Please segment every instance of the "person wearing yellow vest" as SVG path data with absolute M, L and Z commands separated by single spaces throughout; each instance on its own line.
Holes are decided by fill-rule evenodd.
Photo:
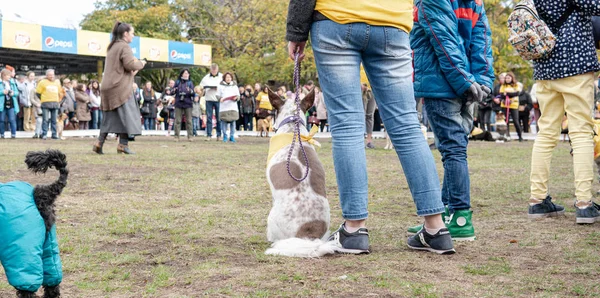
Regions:
M 293 60 L 297 53 L 302 60 L 309 33 L 325 102 L 332 139 L 334 164 L 343 216 L 346 221 L 328 238 L 334 243 L 337 252 L 357 254 L 369 253 L 369 234 L 366 227 L 368 195 L 368 183 L 365 146 L 364 147 L 365 117 L 361 89 L 360 65 L 363 65 L 384 123 L 401 163 L 417 208 L 417 214 L 425 218 L 424 230 L 408 240 L 409 248 L 446 254 L 455 253 L 451 237 L 440 215 L 445 211 L 441 198 L 441 191 L 435 162 L 426 141 L 422 136 L 414 99 L 412 57 L 409 41 L 409 33 L 413 25 L 413 0 L 401 0 L 357 1 L 353 0 L 289 0 L 286 37 L 290 56 Z
M 59 101 L 66 95 L 59 80 L 55 78 L 55 71 L 49 68 L 46 72 L 46 78 L 41 80 L 38 84 L 36 89 L 36 93 L 41 102 L 42 114 L 42 127 L 41 138 L 45 140 L 47 139 L 48 127 L 49 124 L 51 125 L 52 139 L 59 139 L 57 135 L 56 126 L 59 108 Z M 49 119 L 50 123 L 48 123 Z
M 501 95 L 501 111 L 506 114 L 508 109 L 509 114 L 505 115 L 507 120 L 511 117 L 517 133 L 518 134 L 519 142 L 523 141 L 522 135 L 522 131 L 521 126 L 519 122 L 519 95 L 522 90 L 522 85 L 518 84 L 514 74 L 510 72 L 506 74 L 506 75 L 504 84 L 501 85 L 499 91 Z M 510 138 L 510 129 L 507 125 L 508 131 L 508 135 Z

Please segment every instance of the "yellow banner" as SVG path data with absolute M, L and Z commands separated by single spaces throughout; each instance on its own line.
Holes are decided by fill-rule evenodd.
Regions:
M 197 65 L 206 66 L 210 66 L 212 62 L 212 49 L 210 45 L 202 45 L 194 44 L 194 64 Z
M 2 21 L 2 47 L 27 50 L 42 51 L 42 31 L 40 25 L 19 23 L 7 21 Z
M 145 58 L 150 61 L 169 62 L 169 45 L 167 40 L 162 40 L 150 38 L 145 38 L 141 37 L 140 40 L 140 57 L 141 59 Z
M 104 57 L 106 56 L 108 44 L 110 43 L 110 33 L 105 33 L 90 31 L 80 30 L 82 31 L 77 31 L 77 39 L 78 53 L 79 55 L 96 56 Z

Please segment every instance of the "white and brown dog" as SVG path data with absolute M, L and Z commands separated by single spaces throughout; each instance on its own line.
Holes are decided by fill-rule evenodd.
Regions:
M 295 115 L 296 105 L 294 100 L 284 101 L 269 89 L 269 98 L 272 105 L 279 113 L 274 125 L 275 135 L 271 138 L 266 173 L 273 199 L 273 205 L 268 217 L 267 230 L 267 239 L 273 243 L 271 248 L 267 250 L 264 254 L 298 257 L 318 257 L 335 252 L 335 246 L 326 241 L 329 234 L 330 216 L 330 210 L 328 201 L 326 197 L 325 176 L 324 168 L 318 158 L 313 144 L 318 145 L 312 138 L 316 130 L 310 134 L 306 128 L 305 112 L 313 105 L 315 97 L 313 90 L 300 102 L 302 114 L 298 120 Z M 289 155 L 295 128 L 295 121 L 300 121 L 300 132 L 305 155 L 296 140 L 291 156 Z M 308 172 L 305 180 L 299 181 L 290 177 L 289 173 L 300 180 Z

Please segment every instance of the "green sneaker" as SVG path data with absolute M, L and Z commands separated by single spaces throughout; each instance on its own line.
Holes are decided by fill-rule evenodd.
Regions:
M 454 241 L 472 241 L 476 239 L 474 228 L 472 224 L 472 210 L 458 210 L 451 215 L 445 217 L 445 224 L 449 231 Z
M 423 225 L 423 224 L 410 227 L 407 229 L 409 235 L 413 235 L 416 234 L 422 229 Z M 449 216 L 449 211 L 447 206 L 445 206 L 445 210 L 444 213 L 441 214 L 443 219 Z
M 476 239 L 474 228 L 472 224 L 472 210 L 461 210 L 457 211 L 453 214 L 448 214 L 448 209 L 445 210 L 447 211 L 442 214 L 445 224 L 449 231 L 453 240 L 458 241 L 472 241 Z M 422 225 L 409 227 L 408 231 L 409 235 L 412 235 L 418 233 L 422 227 Z

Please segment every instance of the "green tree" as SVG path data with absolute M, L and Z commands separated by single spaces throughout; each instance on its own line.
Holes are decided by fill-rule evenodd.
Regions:
M 177 16 L 186 30 L 188 39 L 213 45 L 213 60 L 219 64 L 221 70 L 235 72 L 239 83 L 250 84 L 257 82 L 273 82 L 279 84 L 291 85 L 294 65 L 287 55 L 287 44 L 285 40 L 285 31 L 288 1 L 276 0 L 175 0 L 174 5 Z M 316 68 L 310 47 L 307 51 L 308 58 L 302 66 L 302 75 L 303 81 L 316 78 Z
M 108 0 L 107 2 L 95 2 L 95 10 L 85 16 L 80 25 L 82 29 L 87 30 L 106 32 L 111 32 L 116 21 L 120 21 L 132 24 L 135 29 L 135 34 L 139 36 L 163 39 L 184 41 L 184 39 L 181 34 L 183 28 L 173 16 L 173 10 L 168 0 L 148 1 L 150 0 Z M 160 70 L 144 70 L 138 73 L 143 82 L 150 81 L 156 90 L 161 91 L 167 84 L 169 79 L 176 77 L 178 71 L 169 69 L 164 69 Z
M 486 13 L 491 27 L 493 44 L 492 44 L 494 59 L 494 68 L 497 75 L 501 73 L 510 71 L 514 72 L 518 80 L 523 83 L 526 87 L 530 87 L 533 82 L 533 72 L 532 65 L 527 61 L 522 59 L 516 52 L 512 46 L 508 41 L 508 37 L 507 20 L 514 6 L 519 1 L 515 0 L 485 0 Z

